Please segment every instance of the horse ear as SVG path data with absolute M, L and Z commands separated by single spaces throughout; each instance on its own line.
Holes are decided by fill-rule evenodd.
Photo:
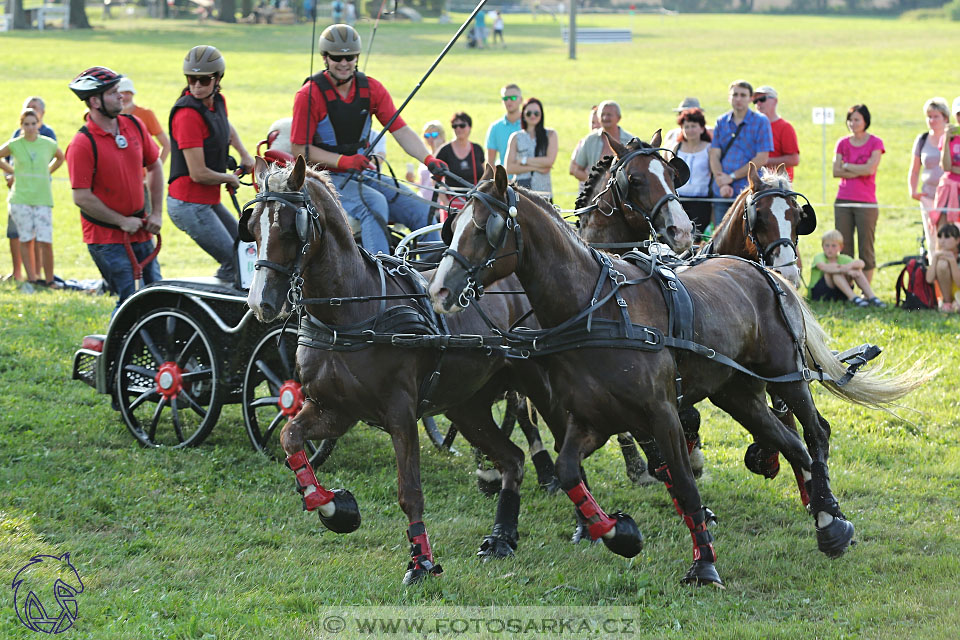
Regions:
M 261 185 L 263 181 L 263 176 L 267 170 L 268 166 L 266 162 L 259 154 L 255 159 L 255 163 L 253 173 L 256 185 Z
M 662 129 L 658 129 L 654 134 L 652 138 L 650 143 L 651 147 L 658 148 L 661 146 L 662 140 Z
M 495 171 L 495 175 L 494 179 L 496 188 L 499 193 L 505 193 L 507 188 L 507 175 L 506 171 L 502 165 L 498 165 Z
M 752 162 L 750 162 L 747 176 L 749 185 L 752 190 L 757 190 L 761 184 L 761 182 L 758 171 L 756 165 Z
M 306 162 L 302 155 L 297 158 L 296 163 L 288 179 L 287 184 L 288 188 L 292 191 L 299 191 L 303 186 L 305 179 Z
M 490 180 L 493 176 L 495 172 L 495 167 L 488 162 L 485 162 L 484 171 L 482 177 L 481 175 L 481 180 Z
M 602 134 L 606 139 L 608 143 L 613 151 L 616 157 L 621 157 L 627 153 L 627 149 L 617 140 L 612 137 L 604 131 Z

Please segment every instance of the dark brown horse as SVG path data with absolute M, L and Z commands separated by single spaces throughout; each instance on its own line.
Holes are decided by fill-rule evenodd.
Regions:
M 449 327 L 437 326 L 425 298 L 425 280 L 398 263 L 375 259 L 359 250 L 334 188 L 325 174 L 307 170 L 301 157 L 292 168 L 269 167 L 258 157 L 255 173 L 262 191 L 240 219 L 240 236 L 258 242 L 257 270 L 247 300 L 258 319 L 266 323 L 291 312 L 291 303 L 302 297 L 306 313 L 301 319 L 296 363 L 306 400 L 301 411 L 283 427 L 280 439 L 307 510 L 318 510 L 322 524 L 339 533 L 350 533 L 361 524 L 357 502 L 347 490 L 328 491 L 317 480 L 304 452 L 304 441 L 339 438 L 359 419 L 379 427 L 390 435 L 396 453 L 399 503 L 409 522 L 407 532 L 412 554 L 404 579 L 405 585 L 439 573 L 422 520 L 424 507 L 420 475 L 417 419 L 428 401 L 431 413 L 444 412 L 470 441 L 494 461 L 502 476 L 496 523 L 479 552 L 484 558 L 511 555 L 517 544 L 517 521 L 520 503 L 519 488 L 523 475 L 523 454 L 497 427 L 491 416 L 490 405 L 503 392 L 509 378 L 502 349 L 481 346 L 484 339 L 497 343 L 478 314 L 470 313 L 449 323 Z M 530 308 L 523 295 L 498 295 L 484 301 L 483 311 L 500 326 L 509 326 Z M 376 333 L 406 334 L 378 343 Z M 519 289 L 516 279 L 504 281 L 506 289 Z M 422 347 L 395 347 L 391 339 Z M 455 348 L 458 340 L 474 348 Z
M 568 419 L 556 464 L 561 485 L 590 524 L 590 535 L 628 558 L 639 552 L 643 541 L 633 520 L 624 514 L 606 515 L 581 480 L 580 462 L 625 427 L 639 439 L 654 438 L 670 471 L 668 488 L 694 540 L 694 561 L 684 578 L 687 582 L 721 584 L 708 525 L 714 516 L 703 504 L 691 470 L 677 409 L 708 398 L 748 429 L 763 446 L 780 450 L 793 466 L 803 469 L 820 550 L 831 556 L 843 554 L 853 537 L 853 525 L 845 519 L 830 488 L 827 463 L 829 425 L 816 409 L 808 382 L 818 367 L 831 379 L 840 380 L 846 368 L 828 348 L 825 335 L 800 297 L 783 281 L 745 260 L 718 257 L 686 270 L 679 278 L 691 297 L 694 310 L 692 338 L 701 345 L 685 346 L 672 336 L 660 282 L 647 269 L 594 251 L 579 239 L 544 199 L 508 187 L 505 170 L 501 167 L 488 171 L 453 226 L 453 240 L 428 289 L 435 309 L 448 314 L 460 310 L 464 294 L 516 272 L 543 327 L 555 329 L 524 347 L 544 368 Z M 929 378 L 921 374 L 885 377 L 858 375 L 841 387 L 831 383 L 830 390 L 852 402 L 881 406 L 904 395 Z M 801 422 L 810 449 L 775 417 L 765 401 L 767 387 L 785 401 Z M 577 348 L 547 349 L 551 344 L 584 345 Z M 723 357 L 750 371 L 746 373 L 723 363 Z M 667 281 L 678 276 L 658 268 Z M 668 339 L 681 348 L 665 348 Z

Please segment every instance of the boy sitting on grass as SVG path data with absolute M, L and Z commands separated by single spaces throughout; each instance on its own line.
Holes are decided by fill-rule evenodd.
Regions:
M 932 285 L 935 280 L 939 285 L 940 291 L 942 296 L 939 308 L 941 312 L 955 312 L 960 311 L 960 303 L 955 301 L 955 294 L 960 285 L 960 266 L 958 266 L 958 243 L 960 243 L 960 229 L 954 223 L 948 223 L 938 229 L 937 238 L 937 249 L 934 253 L 926 273 L 926 281 Z
M 810 291 L 812 300 L 839 301 L 849 301 L 859 307 L 867 307 L 871 305 L 882 308 L 888 306 L 874 294 L 869 282 L 863 272 L 864 262 L 841 253 L 843 246 L 843 235 L 837 230 L 832 230 L 825 233 L 822 238 L 822 252 L 813 258 L 811 274 Z M 854 283 L 861 289 L 863 296 L 856 295 L 852 287 Z

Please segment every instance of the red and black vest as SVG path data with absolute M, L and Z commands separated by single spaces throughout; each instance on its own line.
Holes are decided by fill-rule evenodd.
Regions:
M 354 75 L 356 86 L 356 92 L 353 102 L 345 103 L 322 71 L 306 79 L 303 84 L 311 82 L 317 86 L 326 104 L 327 117 L 315 125 L 311 143 L 315 146 L 330 152 L 345 155 L 353 155 L 368 146 L 368 138 L 370 126 L 370 110 L 371 104 L 368 78 L 358 70 Z
M 200 114 L 209 129 L 210 135 L 204 139 L 203 148 L 205 166 L 214 171 L 225 172 L 227 167 L 227 158 L 230 141 L 230 129 L 223 97 L 218 92 L 214 96 L 214 111 L 210 110 L 199 100 L 186 92 L 176 102 L 170 112 L 168 125 L 171 141 L 171 163 L 168 184 L 180 177 L 189 176 L 189 170 L 182 152 L 174 135 L 172 123 L 176 112 L 183 108 L 192 108 Z

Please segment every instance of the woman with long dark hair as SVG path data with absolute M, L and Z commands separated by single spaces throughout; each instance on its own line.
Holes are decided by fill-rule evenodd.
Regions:
M 537 98 L 531 97 L 524 104 L 521 111 L 521 130 L 513 133 L 509 138 L 505 166 L 508 173 L 515 174 L 517 184 L 540 193 L 552 201 L 552 188 L 550 173 L 558 152 L 558 137 L 555 129 L 549 129 L 544 126 L 545 116 L 542 104 Z
M 685 161 L 690 170 L 690 179 L 676 191 L 681 196 L 683 207 L 698 231 L 702 233 L 711 222 L 712 205 L 709 200 L 710 192 L 711 172 L 709 162 L 709 152 L 711 136 L 707 129 L 704 114 L 699 108 L 690 108 L 682 111 L 676 121 L 680 128 L 675 154 Z

